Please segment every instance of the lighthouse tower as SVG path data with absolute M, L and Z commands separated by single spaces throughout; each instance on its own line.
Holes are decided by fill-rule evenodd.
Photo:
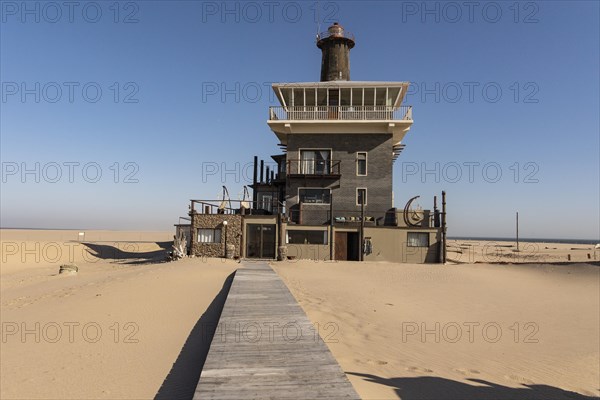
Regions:
M 350 64 L 349 55 L 350 51 L 355 45 L 353 38 L 346 36 L 344 28 L 336 22 L 324 34 L 320 34 L 317 41 L 317 45 L 322 51 L 321 77 L 321 81 L 350 81 Z

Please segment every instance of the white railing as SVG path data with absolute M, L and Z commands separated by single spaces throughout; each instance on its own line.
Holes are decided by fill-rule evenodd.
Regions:
M 412 106 L 402 106 L 396 109 L 389 106 L 300 106 L 288 107 L 276 106 L 269 109 L 270 114 L 268 118 L 272 121 L 277 120 L 412 120 Z

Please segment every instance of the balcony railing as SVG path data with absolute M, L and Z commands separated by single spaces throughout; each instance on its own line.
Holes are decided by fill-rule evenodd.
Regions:
M 270 113 L 269 118 L 271 121 L 286 120 L 354 120 L 360 121 L 367 120 L 412 120 L 412 106 L 402 106 L 396 109 L 389 106 L 296 106 L 290 107 L 274 106 L 269 109 Z
M 329 176 L 340 175 L 340 171 L 341 161 L 337 160 L 292 159 L 287 161 L 286 166 L 287 176 L 296 175 L 313 176 L 317 177 L 322 176 Z
M 240 215 L 271 215 L 281 213 L 285 214 L 286 211 L 284 203 L 278 201 L 276 193 L 273 193 L 272 199 L 262 199 L 256 202 L 249 200 L 191 200 L 189 215 L 200 214 L 210 215 L 215 214 Z
M 335 208 L 333 212 L 333 221 L 331 221 L 331 213 L 329 204 L 318 204 L 302 203 L 298 205 L 290 207 L 287 211 L 290 223 L 300 225 L 328 225 L 332 223 L 336 226 L 341 227 L 369 226 L 389 226 L 407 228 L 406 224 L 402 223 L 403 215 L 403 211 L 394 212 L 389 209 L 365 209 L 364 214 L 358 210 L 348 210 Z M 421 228 L 430 229 L 440 227 L 440 214 L 431 212 L 427 210 L 423 215 L 422 221 L 410 229 L 417 230 Z

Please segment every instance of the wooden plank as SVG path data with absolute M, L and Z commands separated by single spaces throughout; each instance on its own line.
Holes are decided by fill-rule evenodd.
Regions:
M 278 275 L 265 262 L 246 262 L 244 268 L 237 270 L 224 307 L 193 399 L 240 399 L 249 398 L 272 399 L 359 399 L 358 395 L 312 324 Z

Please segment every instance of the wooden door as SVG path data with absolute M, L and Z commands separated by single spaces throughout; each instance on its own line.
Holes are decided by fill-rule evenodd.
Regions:
M 348 236 L 347 232 L 335 232 L 335 260 L 340 260 L 344 261 L 347 260 L 348 254 L 348 249 L 347 245 L 348 241 Z

